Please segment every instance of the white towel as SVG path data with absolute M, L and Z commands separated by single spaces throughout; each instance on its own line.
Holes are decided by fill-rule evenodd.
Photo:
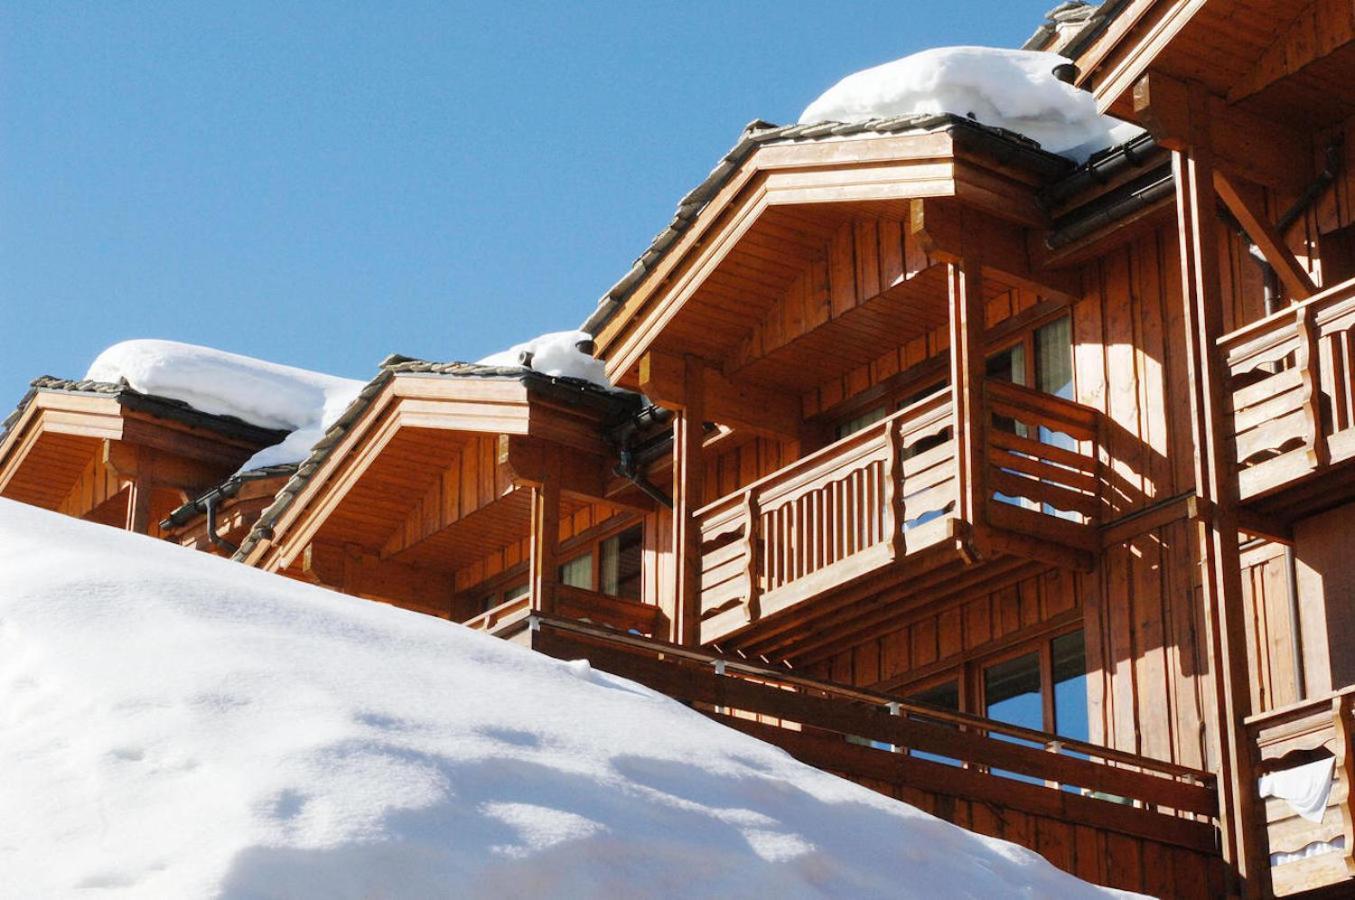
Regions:
M 1319 824 L 1323 818 L 1333 783 L 1334 757 L 1328 757 L 1314 762 L 1262 776 L 1258 784 L 1259 795 L 1264 798 L 1273 796 L 1285 800 L 1297 815 Z

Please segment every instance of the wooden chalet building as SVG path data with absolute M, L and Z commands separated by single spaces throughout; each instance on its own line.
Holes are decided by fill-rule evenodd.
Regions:
M 1355 829 L 1350 796 L 1355 675 L 1355 138 L 1355 4 L 1333 0 L 1112 0 L 1099 7 L 1063 3 L 1027 46 L 1062 51 L 1102 108 L 1148 131 L 1077 166 L 1022 137 L 949 114 L 779 127 L 755 121 L 583 325 L 618 391 L 518 368 L 391 358 L 300 466 L 227 476 L 257 449 L 282 437 L 117 386 L 39 380 L 0 439 L 0 495 L 145 532 L 333 589 L 438 616 L 637 679 L 795 754 L 973 830 L 1017 841 L 1089 881 L 1169 897 L 1355 894 Z M 1296 783 L 1320 789 L 1305 818 L 1288 799 Z

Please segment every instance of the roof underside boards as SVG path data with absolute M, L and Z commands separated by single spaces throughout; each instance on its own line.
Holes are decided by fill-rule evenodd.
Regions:
M 1067 160 L 1045 152 L 1026 138 L 952 115 L 917 115 L 846 124 L 795 125 L 779 128 L 760 121 L 750 124 L 738 144 L 721 161 L 704 182 L 682 199 L 672 222 L 654 240 L 625 277 L 608 291 L 582 328 L 600 336 L 603 345 L 616 330 L 613 318 L 641 287 L 672 275 L 672 257 L 690 252 L 698 237 L 711 231 L 712 220 L 741 193 L 756 193 L 761 209 L 776 205 L 768 200 L 778 198 L 781 204 L 855 201 L 864 204 L 884 201 L 878 208 L 857 207 L 855 215 L 896 216 L 898 199 L 954 194 L 962 182 L 962 191 L 979 199 L 992 193 L 995 182 L 980 166 L 967 165 L 958 171 L 954 164 L 956 150 L 985 159 L 1006 178 L 1031 184 L 1052 180 L 1072 168 Z M 1008 208 L 1013 215 L 1040 216 L 1041 212 L 1033 200 L 1026 209 Z M 764 179 L 749 190 L 752 179 L 761 172 Z M 745 230 L 759 217 L 749 217 Z M 635 314 L 629 307 L 622 319 Z
M 1149 68 L 1183 80 L 1198 80 L 1212 92 L 1257 117 L 1301 127 L 1325 127 L 1355 114 L 1355 86 L 1347 76 L 1355 59 L 1355 13 L 1350 4 L 1320 0 L 1304 4 L 1290 0 L 1241 0 L 1171 3 L 1161 0 L 1140 0 L 1127 6 L 1083 59 L 1082 84 L 1092 87 L 1102 108 L 1121 117 L 1132 118 L 1131 93 L 1135 80 Z
M 652 260 L 643 280 L 628 290 L 621 306 L 606 300 L 591 323 L 603 325 L 597 341 L 613 381 L 634 385 L 640 356 L 653 349 L 718 361 L 726 374 L 768 386 L 802 388 L 835 376 L 865 361 L 824 352 L 825 347 L 894 345 L 920 336 L 946 323 L 946 292 L 938 274 L 907 284 L 933 263 L 909 229 L 909 218 L 918 199 L 952 197 L 1007 229 L 1048 224 L 1034 191 L 1051 169 L 1036 173 L 993 159 L 982 163 L 948 133 L 927 132 L 914 135 L 843 139 L 810 145 L 774 144 L 760 147 L 727 182 L 682 235 Z M 983 132 L 988 141 L 1039 152 Z
M 399 535 L 413 535 L 426 525 L 431 528 L 447 508 L 440 486 L 473 462 L 475 490 L 450 501 L 458 517 L 509 493 L 509 486 L 495 470 L 495 445 L 499 434 L 540 434 L 577 449 L 594 450 L 601 446 L 602 425 L 638 403 L 637 396 L 602 389 L 575 379 L 552 378 L 517 367 L 509 369 L 458 363 L 436 364 L 398 357 L 390 359 L 312 452 L 255 525 L 236 558 L 260 562 L 264 538 L 268 539 L 267 568 L 287 568 L 310 540 L 358 545 L 374 553 L 391 553 Z M 475 498 L 470 507 L 462 509 L 465 496 Z

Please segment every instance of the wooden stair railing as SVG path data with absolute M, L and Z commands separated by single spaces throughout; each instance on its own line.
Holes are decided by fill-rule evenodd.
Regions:
M 927 707 L 884 694 L 801 677 L 792 672 L 721 655 L 604 630 L 553 617 L 532 616 L 535 648 L 559 658 L 587 658 L 598 669 L 629 678 L 692 706 L 717 721 L 779 745 L 804 762 L 855 778 L 906 784 L 938 793 L 1020 808 L 1207 852 L 1215 850 L 1214 820 L 1219 812 L 1215 776 L 1203 771 L 971 715 Z M 888 745 L 888 750 L 861 743 Z
M 1264 495 L 1337 459 L 1355 455 L 1355 280 L 1351 280 L 1324 291 L 1303 302 L 1278 311 L 1220 338 L 1219 349 L 1229 374 L 1232 406 L 1231 428 L 1239 470 L 1239 493 L 1243 500 Z

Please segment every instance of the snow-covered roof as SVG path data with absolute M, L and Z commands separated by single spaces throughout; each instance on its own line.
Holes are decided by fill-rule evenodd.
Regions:
M 213 348 L 172 341 L 141 339 L 119 342 L 101 353 L 91 365 L 85 379 L 127 384 L 141 393 L 176 399 L 208 414 L 232 416 L 259 426 L 289 432 L 284 440 L 261 451 L 244 464 L 242 470 L 298 462 L 328 425 L 350 404 L 363 382 L 270 362 Z
M 273 503 L 263 511 L 234 556 L 238 560 L 245 560 L 259 541 L 272 534 L 273 526 L 288 509 L 352 427 L 364 414 L 391 379 L 400 375 L 419 375 L 458 378 L 487 378 L 520 380 L 535 384 L 558 384 L 603 398 L 620 406 L 630 407 L 638 403 L 638 395 L 626 391 L 604 388 L 593 380 L 566 375 L 553 375 L 509 361 L 518 359 L 518 349 L 534 342 L 528 342 L 501 354 L 495 354 L 478 363 L 451 362 L 439 363 L 392 355 L 382 362 L 378 374 L 360 389 L 352 401 L 313 444 L 291 478 L 279 491 Z M 578 361 L 559 362 L 554 351 L 544 354 L 542 367 L 579 367 Z
M 1043 149 L 1082 162 L 1093 152 L 1126 140 L 1141 129 L 1099 112 L 1093 96 L 1056 77 L 1053 71 L 1069 61 L 1056 53 L 975 46 L 933 48 L 848 75 L 811 103 L 800 116 L 800 123 L 870 121 L 885 116 L 949 113 L 964 116 L 989 126 L 1015 132 L 1038 142 Z
M 19 421 L 35 397 L 40 393 L 80 394 L 107 398 L 120 406 L 175 420 L 260 444 L 276 443 L 284 437 L 285 431 L 262 427 L 230 415 L 219 415 L 203 412 L 180 400 L 140 392 L 126 384 L 86 379 L 67 379 L 45 375 L 34 379 L 14 410 L 0 422 L 0 442 L 4 441 L 10 431 Z
M 960 829 L 900 802 L 815 769 L 643 687 L 578 663 L 561 662 L 437 619 L 329 591 L 152 540 L 0 499 L 0 761 L 7 783 L 0 795 L 0 894 L 51 898 L 104 890 L 122 897 L 406 897 L 465 896 L 1090 897 L 1111 895 L 1061 872 L 1032 851 Z
M 948 132 L 969 133 L 999 142 L 1003 147 L 1053 175 L 1073 169 L 1073 162 L 1041 149 L 1036 142 L 1015 132 L 985 125 L 962 116 L 949 113 L 923 113 L 919 114 L 884 116 L 866 121 L 778 125 L 757 119 L 746 126 L 738 141 L 720 160 L 704 180 L 680 200 L 671 222 L 657 234 L 625 275 L 603 294 L 593 311 L 580 327 L 586 333 L 597 334 L 647 275 L 691 226 L 714 197 L 754 152 L 764 145 L 787 143 L 808 143 L 861 137 Z

